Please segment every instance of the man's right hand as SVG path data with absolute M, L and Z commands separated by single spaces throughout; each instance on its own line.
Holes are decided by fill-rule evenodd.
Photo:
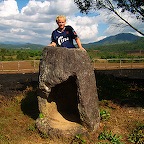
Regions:
M 52 42 L 52 43 L 47 46 L 49 46 L 56 47 L 56 43 L 54 42 Z

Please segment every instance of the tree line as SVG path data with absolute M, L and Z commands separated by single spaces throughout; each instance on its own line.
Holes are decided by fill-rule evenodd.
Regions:
M 0 48 L 0 61 L 7 61 L 22 60 L 39 60 L 42 54 L 42 50 L 38 50 L 24 49 L 12 49 Z

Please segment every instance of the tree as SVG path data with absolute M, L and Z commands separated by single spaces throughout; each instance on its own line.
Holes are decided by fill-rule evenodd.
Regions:
M 128 11 L 134 14 L 135 14 L 136 18 L 143 21 L 141 22 L 144 22 L 144 1 L 142 0 L 114 0 L 118 2 L 117 5 L 118 8 L 122 8 L 121 12 L 122 11 L 123 12 L 127 10 Z
M 123 12 L 128 11 L 133 14 L 134 14 L 136 18 L 142 22 L 144 22 L 144 0 L 74 0 L 74 1 L 80 10 L 80 12 L 88 14 L 90 10 L 108 9 L 108 10 L 112 12 L 116 15 L 129 26 L 139 33 L 144 36 L 144 33 L 138 29 L 128 22 L 125 18 L 120 15 L 117 11 L 118 8 L 122 8 L 121 9 L 122 14 Z
M 28 60 L 29 59 L 29 55 L 28 52 L 24 51 L 20 52 L 18 52 L 17 55 L 17 59 L 20 60 Z

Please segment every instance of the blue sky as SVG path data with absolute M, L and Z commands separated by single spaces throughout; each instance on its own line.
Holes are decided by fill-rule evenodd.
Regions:
M 16 0 L 17 2 L 17 3 L 19 10 L 20 10 L 28 4 L 29 0 Z
M 122 22 L 115 15 L 106 10 L 101 10 L 92 12 L 88 15 L 80 13 L 77 7 L 74 3 L 74 0 L 69 0 L 64 2 L 63 0 L 0 0 L 0 42 L 10 41 L 14 42 L 33 43 L 42 44 L 46 45 L 50 43 L 50 39 L 52 31 L 57 28 L 57 24 L 55 23 L 55 19 L 57 15 L 65 15 L 67 19 L 67 25 L 71 25 L 75 30 L 78 34 L 80 38 L 82 43 L 88 43 L 97 41 L 102 39 L 108 36 L 114 35 L 125 32 L 126 33 L 132 33 L 137 35 L 137 33 L 129 27 L 119 27 L 115 24 Z M 133 25 L 143 30 L 144 25 L 132 17 L 132 15 L 125 11 L 124 17 L 130 21 Z

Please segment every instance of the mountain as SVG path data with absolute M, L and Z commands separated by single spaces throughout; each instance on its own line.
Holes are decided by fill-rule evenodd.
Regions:
M 5 48 L 18 49 L 41 49 L 45 46 L 43 45 L 29 43 L 23 43 L 11 42 L 13 43 L 9 42 L 3 42 L 5 43 L 0 43 L 0 48 Z
M 23 42 L 16 42 L 10 41 L 6 41 L 4 42 L 0 42 L 0 44 L 6 44 L 17 45 L 26 44 Z
M 122 34 L 113 35 L 115 36 L 110 36 L 106 38 L 104 38 L 104 39 L 97 42 L 90 43 L 86 44 L 83 44 L 83 47 L 88 48 L 97 46 L 108 45 L 119 44 L 130 43 L 138 41 L 141 37 L 134 35 L 130 33 L 120 33 Z M 0 43 L 0 48 L 9 48 L 24 49 L 41 49 L 45 46 L 43 45 L 34 44 L 30 43 L 23 43 L 11 42 L 7 41 L 3 43 Z
M 93 46 L 96 45 L 94 46 L 101 45 L 108 45 L 115 44 L 126 43 L 130 43 L 136 41 L 141 38 L 141 37 L 134 35 L 130 33 L 120 33 L 122 34 L 113 35 L 115 36 L 110 36 L 106 38 L 105 38 L 102 40 L 95 42 L 82 45 L 87 48 L 88 47 Z

